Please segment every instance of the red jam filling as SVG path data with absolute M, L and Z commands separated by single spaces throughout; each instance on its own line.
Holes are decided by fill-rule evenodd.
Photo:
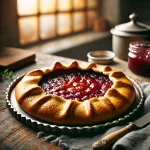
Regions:
M 103 96 L 106 92 L 112 85 L 113 84 L 111 80 L 107 77 L 109 76 L 104 75 L 101 73 L 97 73 L 91 70 L 91 71 L 80 71 L 76 69 L 77 70 L 68 70 L 66 71 L 62 70 L 56 71 L 48 75 L 43 77 L 43 78 L 39 84 L 42 88 L 46 94 L 50 94 L 57 95 L 68 100 L 73 100 L 84 101 L 93 97 L 98 97 Z

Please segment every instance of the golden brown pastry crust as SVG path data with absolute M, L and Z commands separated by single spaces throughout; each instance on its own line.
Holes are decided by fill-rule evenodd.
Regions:
M 135 98 L 135 90 L 133 86 L 131 81 L 120 71 L 116 71 L 112 70 L 109 66 L 100 67 L 93 63 L 87 65 L 79 63 L 75 61 L 67 66 L 63 66 L 61 63 L 57 62 L 50 68 L 44 68 L 27 73 L 17 85 L 15 89 L 15 93 L 16 99 L 20 106 L 27 112 L 33 116 L 48 122 L 57 124 L 70 125 L 78 125 L 93 124 L 109 120 L 114 118 L 118 116 L 127 110 L 132 104 Z M 74 67 L 79 69 L 84 70 L 92 69 L 97 72 L 101 72 L 105 75 L 108 75 L 110 79 L 113 83 L 112 87 L 106 92 L 104 96 L 97 98 L 92 98 L 83 102 L 80 102 L 76 100 L 66 100 L 58 96 L 54 95 L 46 95 L 38 84 L 41 79 L 44 75 L 54 71 L 57 69 L 69 69 Z

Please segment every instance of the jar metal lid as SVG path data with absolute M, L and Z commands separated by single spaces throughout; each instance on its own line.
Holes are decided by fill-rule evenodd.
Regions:
M 136 52 L 140 51 L 147 52 L 149 51 L 150 53 L 150 41 L 134 41 L 130 43 L 129 46 L 129 50 L 132 51 L 138 51 Z

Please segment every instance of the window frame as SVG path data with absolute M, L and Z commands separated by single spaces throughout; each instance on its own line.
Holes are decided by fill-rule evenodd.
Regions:
M 88 8 L 87 5 L 87 1 L 89 0 L 85 0 L 85 8 L 79 9 L 74 9 L 73 6 L 73 0 L 71 0 L 71 10 L 67 10 L 63 11 L 57 10 L 57 6 L 58 0 L 56 0 L 56 10 L 53 12 L 47 12 L 41 13 L 40 10 L 40 0 L 37 0 L 38 7 L 37 14 L 21 15 L 18 14 L 18 9 L 17 12 L 17 17 L 18 33 L 18 42 L 20 47 L 25 47 L 32 46 L 36 44 L 39 44 L 44 42 L 51 41 L 58 39 L 63 38 L 74 35 L 82 33 L 84 33 L 91 30 L 92 28 L 93 27 L 89 28 L 88 25 L 88 16 L 87 12 L 91 10 L 93 11 L 97 11 L 97 15 L 100 16 L 99 14 L 100 10 L 100 0 L 97 0 L 98 6 L 94 8 Z M 57 26 L 58 22 L 57 19 L 57 15 L 60 13 L 70 13 L 72 16 L 74 12 L 84 12 L 85 14 L 85 29 L 80 31 L 74 31 L 73 28 L 73 17 L 71 17 L 71 24 L 72 22 L 71 28 L 71 32 L 64 35 L 59 35 L 57 32 Z M 38 38 L 37 36 L 37 41 L 27 43 L 23 44 L 20 43 L 20 39 L 19 26 L 19 19 L 22 18 L 30 17 L 33 16 L 37 17 L 38 23 L 37 28 L 38 34 L 37 32 Z M 40 34 L 40 16 L 45 15 L 50 15 L 53 14 L 56 16 L 56 23 L 55 28 L 56 36 L 54 37 L 50 37 L 45 39 L 41 39 Z

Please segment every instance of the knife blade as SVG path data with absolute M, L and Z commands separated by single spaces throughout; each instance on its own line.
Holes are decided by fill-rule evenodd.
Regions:
M 150 112 L 148 113 L 147 114 L 132 122 L 128 122 L 130 123 L 126 126 L 118 130 L 107 135 L 101 139 L 98 140 L 93 143 L 92 146 L 93 150 L 104 150 L 108 148 L 115 142 L 120 138 L 122 137 L 129 132 L 134 131 L 132 130 L 140 129 L 148 125 L 149 123 L 150 125 Z

